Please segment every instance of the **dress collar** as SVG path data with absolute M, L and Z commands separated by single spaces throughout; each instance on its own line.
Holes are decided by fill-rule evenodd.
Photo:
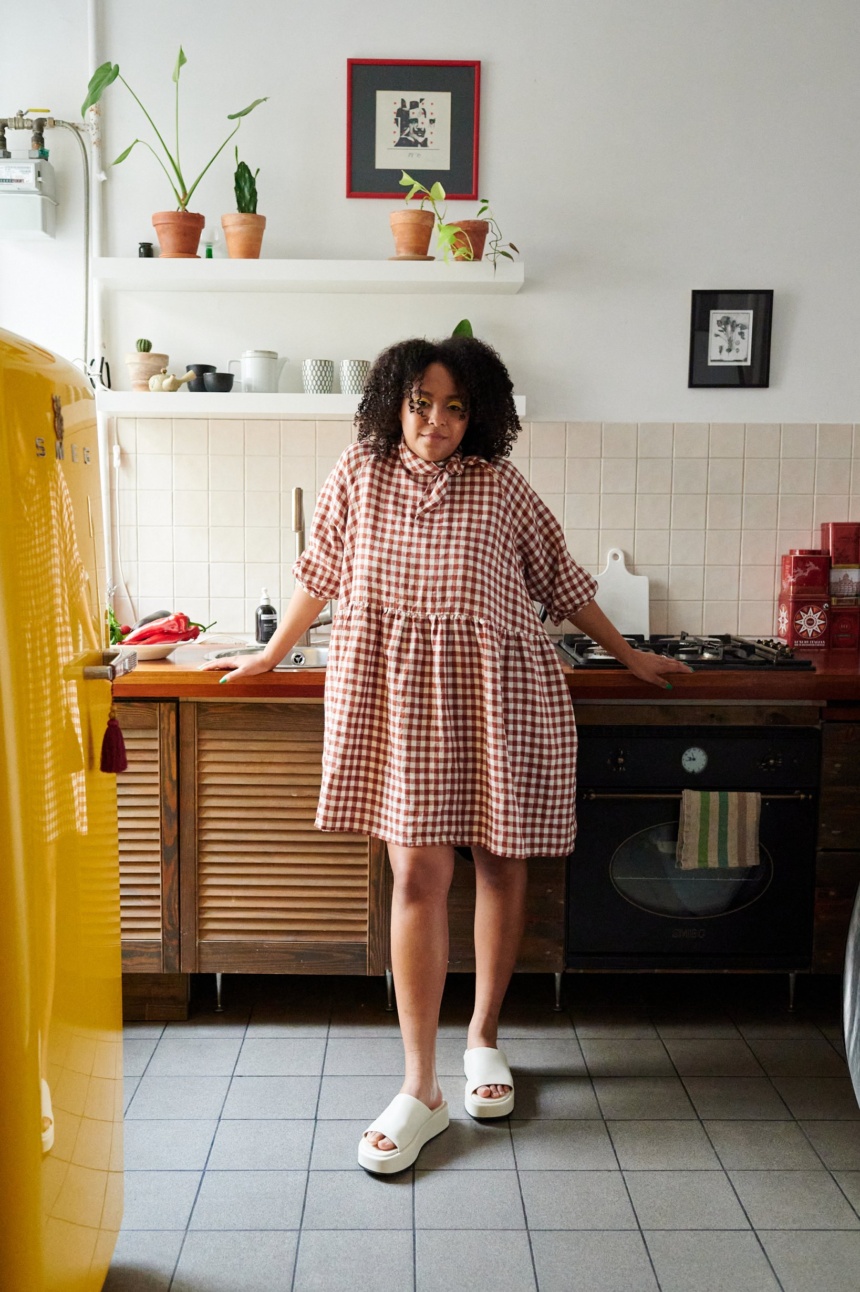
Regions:
M 406 471 L 412 476 L 423 481 L 428 487 L 423 499 L 419 504 L 416 511 L 416 518 L 439 506 L 447 494 L 452 478 L 462 475 L 466 467 L 482 464 L 485 460 L 476 455 L 462 455 L 459 449 L 441 464 L 427 461 L 410 449 L 402 436 L 399 445 L 399 460 Z

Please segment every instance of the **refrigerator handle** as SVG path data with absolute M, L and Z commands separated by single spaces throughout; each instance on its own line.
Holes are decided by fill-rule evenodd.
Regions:
M 92 665 L 71 664 L 64 669 L 64 678 L 70 681 L 82 679 L 86 681 L 100 680 L 113 681 L 119 676 L 134 669 L 137 663 L 137 653 L 131 650 L 125 651 L 114 649 L 100 652 L 101 663 Z

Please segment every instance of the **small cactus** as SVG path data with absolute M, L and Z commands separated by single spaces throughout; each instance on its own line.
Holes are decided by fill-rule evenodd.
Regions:
M 234 175 L 234 189 L 238 213 L 256 213 L 258 196 L 256 185 L 256 177 L 259 173 L 259 168 L 252 174 L 249 168 L 245 162 L 240 162 L 238 156 L 238 147 L 235 147 L 235 156 L 237 168 Z
M 138 352 L 147 353 L 152 350 L 152 343 L 150 340 L 141 338 L 136 341 L 136 348 Z

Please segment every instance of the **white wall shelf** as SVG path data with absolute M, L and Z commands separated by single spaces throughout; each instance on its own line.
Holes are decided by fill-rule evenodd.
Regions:
M 98 411 L 108 416 L 149 418 L 154 417 L 232 418 L 289 418 L 313 420 L 353 419 L 360 399 L 356 396 L 339 394 L 317 395 L 299 393 L 247 394 L 239 392 L 226 394 L 189 392 L 185 389 L 172 393 L 111 391 L 99 390 L 96 397 Z M 515 396 L 515 406 L 520 417 L 525 416 L 526 396 Z
M 256 260 L 136 258 L 102 257 L 93 260 L 93 277 L 104 289 L 147 292 L 186 291 L 314 293 L 431 294 L 512 294 L 520 291 L 524 283 L 524 265 L 519 262 L 500 262 L 494 271 L 491 262 L 459 263 L 374 260 L 314 260 L 260 259 Z

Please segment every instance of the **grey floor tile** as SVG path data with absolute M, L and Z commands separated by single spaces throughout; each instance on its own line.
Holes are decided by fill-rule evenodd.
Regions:
M 721 1171 L 641 1171 L 625 1172 L 625 1178 L 641 1229 L 694 1230 L 711 1230 L 748 1229 L 749 1225 L 727 1176 Z
M 753 1053 L 744 1040 L 739 1036 L 733 1039 L 666 1039 L 666 1047 L 679 1074 L 683 1077 L 753 1077 L 763 1075 L 762 1069 Z
M 398 1018 L 396 1010 L 389 1013 L 384 1009 L 384 1001 L 373 1005 L 357 1005 L 342 1007 L 335 1006 L 331 1015 L 329 1031 L 330 1038 L 368 1038 L 373 1037 L 398 1039 L 400 1035 Z
M 860 1263 L 860 1234 L 841 1232 L 804 1232 L 792 1233 L 764 1231 L 758 1234 L 785 1292 L 857 1292 Z
M 416 1292 L 449 1292 L 453 1288 L 471 1287 L 477 1289 L 493 1288 L 493 1292 L 529 1292 L 536 1287 L 528 1236 L 525 1232 L 496 1232 L 489 1241 L 485 1232 L 480 1230 L 421 1230 L 416 1233 Z
M 498 1036 L 503 1045 L 505 1041 L 513 1039 L 563 1039 L 574 1036 L 573 1025 L 568 1014 L 564 1012 L 554 1012 L 550 1005 L 543 1009 L 516 1007 L 503 1008 L 500 1018 Z
M 779 1292 L 779 1285 L 755 1235 L 749 1232 L 663 1232 L 646 1232 L 645 1237 L 659 1278 L 662 1292 Z
M 856 1212 L 860 1215 L 860 1171 L 835 1171 L 834 1177 Z
M 729 1176 L 755 1229 L 776 1229 L 843 1230 L 860 1229 L 860 1222 L 829 1173 L 822 1169 L 818 1171 L 729 1171 Z
M 330 1230 L 309 1231 L 305 1228 L 300 1237 L 294 1292 L 355 1292 L 358 1287 L 367 1286 L 377 1292 L 413 1292 L 413 1237 L 411 1233 L 397 1230 L 363 1232 Z
M 575 1118 L 595 1119 L 600 1117 L 600 1110 L 590 1079 L 586 1077 L 563 1078 L 553 1077 L 542 1078 L 526 1075 L 516 1080 L 516 1114 L 519 1119 L 548 1118 L 570 1119 Z
M 244 1034 L 250 1015 L 250 1007 L 226 1009 L 221 1013 L 206 1011 L 194 1013 L 189 1019 L 168 1023 L 165 1028 L 165 1037 L 174 1040 L 185 1038 L 241 1038 Z
M 842 1022 L 820 1025 L 819 1029 L 821 1033 L 840 1055 L 844 1058 L 845 1054 L 844 1032 Z
M 166 1025 L 160 1022 L 153 1023 L 149 1022 L 131 1022 L 123 1022 L 123 1038 L 133 1039 L 146 1038 L 159 1038 L 162 1034 Z
M 102 1292 L 168 1292 L 184 1236 L 184 1230 L 154 1232 L 122 1230 L 119 1234 L 108 1274 Z
M 464 1121 L 452 1121 L 446 1132 L 437 1136 L 422 1149 L 416 1166 L 423 1170 L 452 1169 L 463 1170 L 513 1170 L 515 1166 L 514 1156 L 508 1119 L 490 1120 L 475 1120 L 470 1118 Z
M 326 1043 L 324 1039 L 294 1038 L 255 1038 L 245 1040 L 240 1051 L 235 1071 L 236 1076 L 316 1076 L 321 1074 Z
M 591 1077 L 675 1076 L 673 1065 L 661 1039 L 605 1039 L 582 1039 L 581 1046 Z
M 389 1176 L 377 1176 L 364 1172 L 345 1171 L 311 1171 L 309 1177 L 302 1226 L 303 1230 L 364 1230 L 377 1229 L 400 1230 L 412 1228 L 412 1170 Z
M 395 1038 L 341 1037 L 333 1036 L 328 1041 L 325 1057 L 325 1076 L 385 1076 L 402 1078 L 404 1070 L 404 1057 L 403 1046 L 399 1036 Z M 458 1074 L 462 1067 L 462 1054 Z
M 158 1038 L 135 1038 L 123 1037 L 123 1076 L 129 1077 L 142 1075 L 153 1054 L 158 1043 Z
M 593 1016 L 578 1014 L 572 1016 L 577 1037 L 581 1041 L 592 1039 L 604 1039 L 621 1041 L 635 1039 L 657 1039 L 658 1033 L 653 1022 L 646 1017 L 636 1016 L 624 1016 L 604 1018 L 598 1013 Z
M 860 1122 L 831 1121 L 802 1121 L 801 1127 L 828 1169 L 850 1171 L 860 1170 Z
M 210 1147 L 218 1122 L 214 1120 L 174 1120 L 128 1120 L 124 1127 L 124 1155 L 125 1169 L 129 1171 L 139 1170 L 164 1171 L 176 1170 L 201 1171 L 205 1168 Z
M 547 1229 L 570 1230 L 594 1230 L 599 1229 L 632 1230 L 638 1227 L 620 1171 L 576 1172 L 542 1171 L 520 1171 L 519 1175 L 528 1226 L 531 1231 Z
M 758 1039 L 784 1039 L 814 1037 L 820 1034 L 818 1026 L 811 1019 L 785 1017 L 764 1016 L 755 1018 L 740 1017 L 737 1023 L 738 1031 L 750 1043 Z
M 161 1171 L 126 1171 L 124 1179 L 124 1197 L 123 1230 L 165 1230 L 184 1229 L 188 1222 L 201 1178 L 201 1172 Z
M 132 1100 L 139 1084 L 140 1077 L 124 1077 L 123 1082 L 123 1104 L 124 1112 L 127 1113 Z
M 707 1132 L 725 1169 L 742 1169 L 765 1170 L 820 1169 L 821 1161 L 797 1123 L 784 1121 L 709 1121 L 704 1123 Z
M 223 1039 L 189 1037 L 173 1040 L 168 1033 L 159 1043 L 150 1062 L 147 1075 L 163 1077 L 172 1076 L 228 1076 L 232 1074 L 242 1041 L 238 1037 Z
M 594 1088 L 604 1117 L 615 1119 L 696 1119 L 696 1112 L 679 1077 L 608 1077 L 593 1079 Z
M 298 1234 L 293 1232 L 212 1231 L 187 1233 L 171 1292 L 235 1292 L 290 1292 Z
M 580 1045 L 572 1034 L 569 1038 L 539 1038 L 525 1039 L 507 1038 L 500 1043 L 516 1078 L 523 1074 L 532 1074 L 544 1077 L 570 1077 L 586 1075 L 586 1068 Z
M 313 1120 L 282 1120 L 222 1119 L 219 1124 L 207 1165 L 208 1170 L 304 1170 L 308 1168 L 314 1128 Z
M 557 1232 L 537 1231 L 530 1234 L 540 1292 L 657 1292 L 657 1285 L 645 1245 L 640 1234 L 632 1232 L 597 1232 L 579 1231 Z
M 297 1002 L 260 1002 L 253 1006 L 246 1033 L 246 1039 L 278 1039 L 293 1036 L 299 1038 L 310 1038 L 325 1037 L 328 1033 L 331 1010 L 329 1004 Z
M 624 1171 L 649 1170 L 656 1171 L 691 1170 L 712 1170 L 720 1168 L 720 1163 L 702 1127 L 697 1122 L 681 1120 L 643 1120 L 639 1121 L 609 1120 L 608 1125 L 621 1167 Z
M 248 1118 L 253 1119 L 306 1119 L 314 1117 L 320 1084 L 319 1077 L 234 1077 L 230 1084 L 222 1115 L 226 1119 Z
M 791 1113 L 768 1078 L 686 1077 L 684 1085 L 699 1116 L 703 1118 L 750 1120 L 782 1119 L 791 1120 Z
M 174 1119 L 199 1119 L 208 1120 L 219 1116 L 230 1084 L 229 1077 L 162 1077 L 148 1075 L 141 1078 L 126 1114 L 126 1118 L 151 1120 Z
M 489 1171 L 481 1173 L 441 1170 L 425 1171 L 416 1169 L 414 1207 L 416 1229 L 435 1229 L 442 1230 L 474 1228 L 478 1214 L 482 1230 L 521 1230 L 525 1228 L 522 1203 L 516 1173 L 511 1171 Z
M 738 1039 L 739 1031 L 732 1019 L 722 1014 L 709 1014 L 705 1011 L 694 1010 L 688 1013 L 669 1014 L 655 1017 L 654 1021 L 658 1033 L 664 1040 L 681 1039 L 685 1040 L 700 1039 Z
M 219 1171 L 207 1170 L 203 1178 L 189 1225 L 190 1230 L 286 1230 L 299 1228 L 307 1175 L 304 1171 Z
M 845 1061 L 821 1034 L 798 1037 L 749 1038 L 749 1044 L 764 1070 L 770 1077 L 822 1077 L 845 1076 L 847 1071 Z
M 603 1120 L 556 1120 L 537 1119 L 528 1121 L 512 1120 L 511 1125 L 517 1167 L 521 1170 L 618 1170 L 618 1164 L 611 1140 Z
M 773 1084 L 797 1120 L 839 1120 L 860 1121 L 860 1111 L 849 1077 L 804 1078 L 800 1077 L 774 1077 Z

